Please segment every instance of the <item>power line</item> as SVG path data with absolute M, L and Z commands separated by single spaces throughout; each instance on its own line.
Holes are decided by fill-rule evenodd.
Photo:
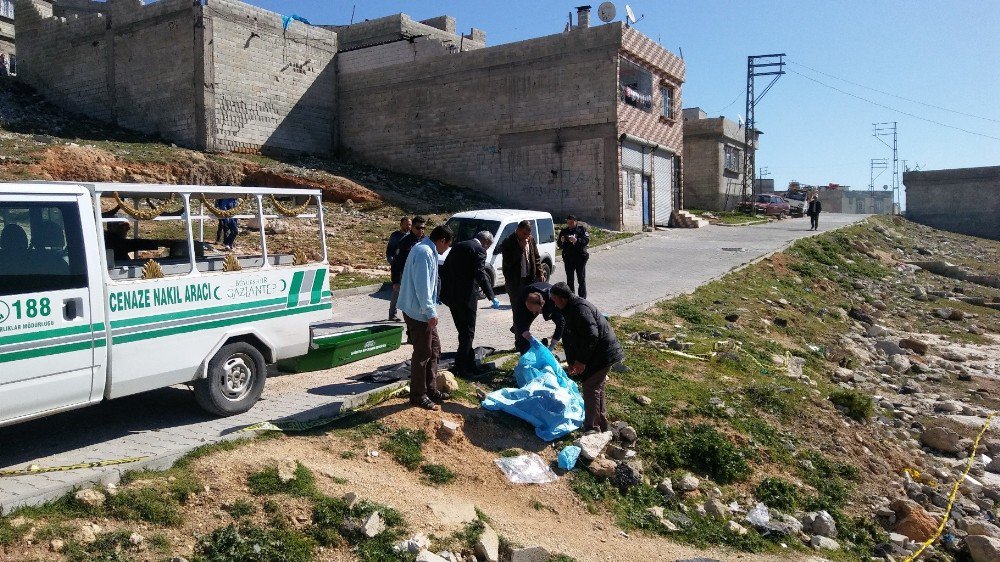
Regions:
M 742 89 L 732 100 L 732 101 L 720 110 L 715 113 L 721 115 L 723 111 L 724 111 L 730 107 L 745 95 L 746 91 Z
M 990 139 L 1000 141 L 1000 137 L 997 137 L 951 125 L 930 119 L 889 106 L 855 94 L 823 82 L 794 70 L 788 70 L 788 72 L 795 74 L 815 83 L 851 97 L 894 112 L 926 122 L 965 133 Z
M 953 113 L 964 116 L 992 122 L 1000 123 L 1000 119 L 996 119 L 964 112 L 932 104 L 909 98 L 871 87 L 848 80 L 819 70 L 794 61 L 787 61 L 793 64 L 825 76 L 859 87 L 873 91 L 899 99 L 925 106 Z

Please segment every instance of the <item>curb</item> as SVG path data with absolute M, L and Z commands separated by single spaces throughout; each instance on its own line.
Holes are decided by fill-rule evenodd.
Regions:
M 833 229 L 825 231 L 809 236 L 792 240 L 773 250 L 741 265 L 734 267 L 727 271 L 719 275 L 713 277 L 698 285 L 695 290 L 707 284 L 718 280 L 730 274 L 740 271 L 745 268 L 765 260 L 776 254 L 784 251 L 800 240 L 835 231 L 845 228 L 865 223 L 869 218 L 865 218 L 860 221 L 839 226 Z M 660 302 L 685 294 L 690 294 L 690 292 L 679 292 L 665 295 L 654 300 L 639 304 L 625 310 L 616 316 L 625 317 L 630 317 L 654 307 Z
M 766 224 L 772 221 L 766 220 L 760 220 L 742 223 L 737 224 L 733 224 L 721 222 L 716 222 L 711 224 L 718 226 L 731 227 L 739 227 L 756 225 L 761 224 Z
M 650 236 L 650 234 L 646 232 L 639 232 L 627 238 L 611 242 L 592 248 L 588 249 L 590 253 L 593 253 L 615 248 L 638 241 L 642 239 Z
M 331 298 L 341 298 L 379 292 L 387 289 L 391 287 L 391 283 L 382 283 L 380 284 L 373 284 L 343 289 L 331 290 Z
M 97 473 L 82 474 L 71 482 L 63 483 L 8 501 L 0 501 L 0 515 L 7 514 L 20 507 L 37 506 L 57 499 L 72 491 L 99 485 L 117 484 L 126 472 L 141 470 L 162 471 L 171 468 L 179 459 L 200 446 L 227 441 L 246 439 L 253 439 L 257 434 L 234 430 L 180 451 L 173 451 L 137 462 L 106 468 Z M 395 391 L 408 385 L 408 379 L 391 383 L 360 393 L 344 397 L 342 401 L 329 404 L 319 409 L 310 410 L 308 419 L 305 419 L 303 413 L 293 414 L 281 419 L 305 422 L 322 418 L 332 418 L 345 415 L 353 410 L 383 402 L 394 395 Z

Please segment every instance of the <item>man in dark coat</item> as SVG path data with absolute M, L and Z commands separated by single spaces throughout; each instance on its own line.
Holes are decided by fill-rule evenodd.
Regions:
M 397 245 L 390 269 L 393 288 L 395 295 L 399 294 L 401 281 L 404 267 L 411 249 L 424 238 L 424 233 L 426 222 L 426 218 L 419 216 L 415 216 L 411 222 L 410 231 L 400 239 Z
M 578 222 L 576 216 L 571 214 L 567 218 L 567 226 L 561 230 L 557 239 L 557 246 L 561 249 L 568 285 L 571 291 L 575 291 L 575 277 L 579 282 L 579 290 L 577 294 L 583 298 L 587 298 L 586 279 L 586 264 L 589 259 L 588 247 L 590 238 L 586 228 Z
M 391 268 L 394 258 L 397 252 L 400 241 L 410 232 L 412 222 L 409 217 L 402 217 L 400 221 L 400 226 L 398 230 L 392 232 L 388 239 L 386 249 L 386 259 Z M 398 292 L 394 290 L 390 299 L 389 314 L 389 321 L 402 322 L 397 313 Z
M 816 195 L 812 195 L 809 201 L 807 213 L 810 218 L 811 226 L 810 230 L 818 230 L 818 221 L 819 215 L 822 210 L 821 203 Z
M 451 248 L 449 254 L 441 268 L 441 302 L 449 307 L 458 333 L 458 348 L 452 371 L 458 376 L 467 376 L 475 374 L 476 368 L 473 350 L 478 306 L 477 286 L 482 289 L 483 293 L 492 303 L 495 310 L 501 305 L 494 295 L 492 284 L 486 270 L 487 251 L 493 242 L 493 235 L 486 231 L 480 231 L 473 239 L 455 244 Z
M 561 312 L 552 299 L 550 293 L 552 286 L 546 282 L 536 282 L 525 287 L 519 300 L 523 307 L 518 314 L 519 318 L 515 318 L 515 325 L 513 329 L 515 336 L 515 346 L 518 352 L 525 353 L 530 346 L 530 326 L 540 314 L 545 320 L 551 320 L 555 325 L 555 330 L 548 344 L 549 349 L 553 349 L 558 342 L 562 339 L 565 328 L 565 321 Z
M 520 297 L 523 287 L 533 282 L 545 280 L 537 244 L 532 234 L 531 221 L 525 220 L 519 223 L 515 231 L 501 243 L 502 265 L 506 289 L 513 307 Z
M 564 316 L 566 323 L 564 347 L 570 368 L 568 375 L 580 379 L 584 399 L 585 411 L 584 432 L 609 430 L 605 398 L 605 385 L 610 367 L 624 359 L 624 352 L 607 320 L 592 303 L 574 294 L 565 283 L 556 283 L 550 291 L 551 297 Z

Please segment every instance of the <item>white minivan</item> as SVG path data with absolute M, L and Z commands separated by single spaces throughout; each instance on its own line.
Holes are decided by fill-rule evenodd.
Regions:
M 527 220 L 532 221 L 532 233 L 537 243 L 541 262 L 547 278 L 551 277 L 557 252 L 555 226 L 552 216 L 546 212 L 510 209 L 488 209 L 458 213 L 452 216 L 446 223 L 455 235 L 455 243 L 471 239 L 480 231 L 488 231 L 494 235 L 494 244 L 487 252 L 487 271 L 493 281 L 494 287 L 505 283 L 502 270 L 502 259 L 500 246 L 507 237 L 513 233 L 520 221 Z
M 0 426 L 180 383 L 192 385 L 197 403 L 216 416 L 247 412 L 261 396 L 267 374 L 265 365 L 307 353 L 311 343 L 311 325 L 332 317 L 321 193 L 317 190 L 120 184 L 31 182 L 0 184 Z M 313 236 L 296 241 L 297 246 L 280 248 L 264 226 L 275 220 L 301 222 L 301 231 Z M 204 240 L 206 227 L 251 226 L 234 249 L 219 250 Z

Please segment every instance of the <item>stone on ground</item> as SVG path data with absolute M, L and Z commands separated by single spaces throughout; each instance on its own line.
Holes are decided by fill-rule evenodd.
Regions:
M 966 545 L 968 546 L 973 562 L 995 562 L 1000 560 L 1000 539 L 978 535 L 970 535 L 965 538 Z
M 74 497 L 77 502 L 92 507 L 97 507 L 101 506 L 105 503 L 106 497 L 104 494 L 96 490 L 90 489 L 85 489 L 77 492 Z
M 818 535 L 813 535 L 810 541 L 810 546 L 815 549 L 820 550 L 839 550 L 840 546 L 838 542 L 830 538 Z
M 449 371 L 439 371 L 436 378 L 436 384 L 437 388 L 440 392 L 455 393 L 459 388 L 458 382 L 454 374 Z
M 386 527 L 382 521 L 379 512 L 373 512 L 365 521 L 362 526 L 362 533 L 369 538 L 373 538 L 384 531 L 385 531 Z
M 423 550 L 418 553 L 415 562 L 449 562 L 444 558 L 427 550 Z
M 477 515 L 474 504 L 465 502 L 435 502 L 427 505 L 440 523 L 446 525 L 460 525 L 470 522 L 477 520 Z
M 593 460 L 600 456 L 604 449 L 613 440 L 613 434 L 611 431 L 597 433 L 581 436 L 574 444 L 581 448 L 581 455 L 588 460 Z
M 484 525 L 484 530 L 477 541 L 474 549 L 478 557 L 486 562 L 499 562 L 499 535 L 488 525 Z
M 510 562 L 547 562 L 550 558 L 550 554 L 545 548 L 538 546 L 525 548 L 513 549 L 511 553 Z
M 934 426 L 926 429 L 922 432 L 920 439 L 922 444 L 942 452 L 955 454 L 962 450 L 960 443 L 961 436 L 952 430 L 945 427 Z

